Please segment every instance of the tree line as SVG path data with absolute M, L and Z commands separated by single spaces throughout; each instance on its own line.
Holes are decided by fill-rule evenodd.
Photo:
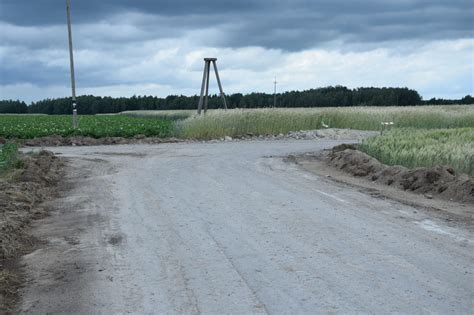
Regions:
M 22 101 L 6 100 L 0 100 L 0 114 L 9 113 L 28 113 L 28 107 L 26 103 Z
M 452 104 L 474 104 L 474 98 L 469 95 L 459 100 L 431 99 L 424 102 L 416 90 L 405 88 L 376 88 L 372 87 L 351 89 L 341 86 L 312 89 L 303 91 L 291 91 L 277 94 L 276 107 L 324 107 L 347 106 L 396 106 Z M 110 97 L 105 97 L 89 95 L 77 97 L 78 112 L 82 114 L 114 113 L 131 110 L 163 110 L 196 109 L 200 96 L 171 95 L 164 98 L 154 96 Z M 28 106 L 22 101 L 0 101 L 0 113 L 32 113 L 55 114 L 71 114 L 71 98 L 57 98 L 55 99 L 47 99 L 32 103 Z M 274 95 L 266 93 L 252 93 L 244 95 L 240 93 L 236 93 L 226 96 L 228 108 L 262 108 L 274 106 Z M 209 95 L 209 109 L 222 108 L 222 101 L 219 95 Z

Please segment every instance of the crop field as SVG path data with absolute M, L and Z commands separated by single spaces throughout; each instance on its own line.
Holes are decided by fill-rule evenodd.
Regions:
M 87 136 L 95 138 L 108 137 L 132 137 L 135 135 L 142 134 L 146 136 L 168 137 L 172 132 L 172 122 L 158 119 L 153 120 L 141 118 L 136 118 L 118 115 L 79 116 L 79 127 L 76 131 L 72 127 L 72 123 L 71 116 L 60 115 L 56 116 L 38 115 L 0 115 L 0 137 L 8 138 L 29 139 L 39 137 L 55 135 L 66 136 Z
M 384 164 L 393 165 L 402 165 L 410 168 L 417 167 L 429 167 L 437 165 L 448 165 L 454 168 L 458 172 L 474 175 L 474 128 L 436 129 L 421 129 L 407 128 L 405 129 L 395 129 L 382 135 L 364 140 L 359 147 L 359 149 L 376 158 Z
M 287 108 L 211 110 L 205 115 L 197 116 L 194 111 L 187 110 L 159 111 L 139 111 L 125 112 L 115 115 L 80 116 L 80 126 L 78 130 L 74 130 L 71 125 L 71 116 L 67 115 L 50 116 L 46 115 L 0 115 L 0 137 L 26 139 L 54 135 L 68 136 L 79 135 L 97 138 L 111 136 L 131 137 L 140 134 L 161 137 L 174 136 L 182 138 L 209 139 L 226 136 L 265 135 L 284 133 L 291 131 L 317 129 L 327 126 L 334 128 L 345 128 L 365 130 L 379 130 L 382 121 L 393 121 L 396 128 L 410 127 L 431 129 L 436 128 L 451 128 L 474 127 L 474 106 L 464 105 L 450 106 L 396 107 L 346 107 L 324 108 Z
M 394 127 L 399 128 L 407 127 L 432 129 L 437 128 L 451 128 L 474 127 L 474 106 L 466 105 L 454 105 L 452 106 L 384 107 L 346 107 L 324 108 L 283 108 L 251 109 L 211 110 L 206 115 L 198 116 L 192 111 L 148 111 L 124 112 L 123 115 L 137 115 L 141 117 L 151 117 L 163 118 L 167 116 L 176 117 L 180 115 L 187 118 L 176 121 L 174 131 L 175 135 L 182 138 L 210 139 L 226 136 L 241 136 L 249 134 L 258 135 L 267 135 L 285 133 L 292 131 L 318 129 L 324 125 L 334 128 L 346 128 L 364 130 L 380 130 L 382 121 L 390 121 L 394 123 Z

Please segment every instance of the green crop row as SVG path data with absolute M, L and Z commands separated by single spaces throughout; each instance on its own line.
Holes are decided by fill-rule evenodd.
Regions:
M 60 116 L 34 115 L 0 115 L 0 137 L 9 138 L 29 139 L 39 137 L 55 135 L 66 136 L 87 136 L 95 138 L 108 137 L 132 137 L 139 134 L 147 136 L 166 137 L 171 135 L 173 127 L 172 122 L 158 119 L 153 120 L 149 119 L 129 117 L 118 115 L 84 116 L 79 116 L 79 128 L 73 130 L 71 116 L 59 115 Z

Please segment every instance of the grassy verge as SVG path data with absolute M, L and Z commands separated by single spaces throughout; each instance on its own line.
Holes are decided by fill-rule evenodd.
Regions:
M 86 116 L 80 116 L 79 127 L 77 130 L 72 129 L 71 116 L 57 115 L 59 116 L 35 115 L 0 115 L 0 137 L 8 138 L 29 139 L 46 136 L 57 135 L 66 137 L 71 136 L 86 136 L 95 138 L 110 137 L 132 137 L 141 133 L 146 136 L 167 137 L 172 134 L 173 126 L 172 122 L 159 119 L 152 120 L 152 119 L 137 118 L 120 115 Z
M 11 307 L 12 303 L 10 303 L 16 299 L 16 291 L 20 283 L 18 276 L 14 271 L 10 270 L 4 266 L 4 259 L 10 245 L 10 241 L 15 235 L 10 235 L 9 231 L 6 227 L 11 222 L 10 217 L 12 215 L 16 215 L 16 213 L 6 213 L 5 202 L 3 192 L 5 188 L 4 182 L 11 179 L 12 174 L 11 170 L 22 165 L 19 156 L 18 147 L 15 143 L 8 142 L 0 147 L 0 229 L 0 264 L 2 267 L 0 271 L 0 313 L 7 313 L 12 311 Z
M 419 167 L 429 167 L 437 165 L 448 165 L 454 168 L 457 172 L 474 175 L 474 128 L 434 129 L 421 129 L 408 128 L 404 129 L 396 129 L 379 136 L 364 140 L 359 149 L 376 158 L 384 164 L 393 165 L 402 165 L 410 168 Z

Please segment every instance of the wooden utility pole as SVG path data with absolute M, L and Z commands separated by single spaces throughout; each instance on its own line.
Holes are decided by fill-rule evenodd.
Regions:
M 209 83 L 209 79 L 211 63 L 213 64 L 213 66 L 221 96 L 223 103 L 225 109 L 227 109 L 226 99 L 223 90 L 222 86 L 218 72 L 216 62 L 217 58 L 204 58 L 205 63 L 204 68 L 200 97 L 198 107 L 198 114 L 200 115 L 204 104 L 204 113 L 206 113 L 208 108 L 208 99 Z
M 77 116 L 76 93 L 75 81 L 74 60 L 73 54 L 72 35 L 71 23 L 70 4 L 70 0 L 66 0 L 67 21 L 68 25 L 68 37 L 69 45 L 70 67 L 71 84 L 72 94 L 72 98 L 73 120 L 73 127 L 75 130 L 78 126 Z

